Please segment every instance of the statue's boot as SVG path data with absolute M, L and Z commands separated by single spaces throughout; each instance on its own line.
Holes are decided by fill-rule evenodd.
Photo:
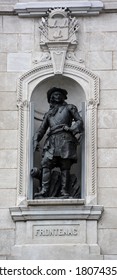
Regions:
M 43 168 L 42 171 L 42 188 L 40 192 L 39 191 L 38 196 L 47 197 L 48 195 L 48 193 L 50 185 L 50 169 L 48 168 Z
M 70 197 L 69 196 L 69 193 L 67 191 L 69 183 L 70 174 L 69 170 L 62 170 L 61 173 L 61 193 L 60 191 L 61 195 L 62 196 L 66 198 Z

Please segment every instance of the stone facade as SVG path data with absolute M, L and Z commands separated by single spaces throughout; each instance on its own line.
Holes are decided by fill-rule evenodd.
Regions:
M 116 49 L 117 41 L 117 2 L 107 0 L 99 1 L 63 1 L 58 3 L 62 7 L 68 7 L 71 12 L 71 18 L 75 16 L 78 21 L 78 42 L 74 47 L 69 44 L 67 52 L 60 41 L 56 50 L 62 56 L 58 57 L 54 47 L 47 42 L 42 46 L 39 26 L 42 15 L 45 19 L 47 8 L 57 7 L 58 1 L 47 1 L 10 0 L 4 1 L 0 0 L 0 7 L 0 120 L 0 221 L 0 259 L 39 259 L 50 259 L 50 253 L 49 248 L 51 243 L 51 259 L 66 259 L 69 253 L 69 258 L 90 259 L 117 259 L 117 204 L 116 200 L 117 188 L 117 99 L 117 53 Z M 86 171 L 84 175 L 85 184 L 82 199 L 75 201 L 71 200 L 66 202 L 58 201 L 53 203 L 50 199 L 48 204 L 32 200 L 31 180 L 27 180 L 31 166 L 28 139 L 32 137 L 31 124 L 30 104 L 31 98 L 36 98 L 36 86 L 39 85 L 43 95 L 38 97 L 42 108 L 46 102 L 44 79 L 50 87 L 53 81 L 57 81 L 58 77 L 62 86 L 66 87 L 67 79 L 74 79 L 74 88 L 80 92 L 79 101 L 86 101 L 86 126 L 85 139 L 86 143 L 85 160 L 87 164 L 82 166 Z M 51 232 L 44 250 L 42 244 L 47 233 Z M 55 255 L 56 238 L 59 234 L 60 245 Z M 69 100 L 77 103 L 77 96 L 75 91 Z M 68 90 L 72 91 L 72 82 L 68 82 Z M 47 109 L 41 108 L 40 117 Z M 48 228 L 48 218 L 51 222 Z M 42 252 L 42 248 L 44 252 L 38 255 L 38 251 Z M 27 241 L 23 234 L 26 233 Z M 80 234 L 77 236 L 77 229 Z M 65 36 L 65 45 L 67 40 Z M 65 223 L 64 229 L 62 223 Z

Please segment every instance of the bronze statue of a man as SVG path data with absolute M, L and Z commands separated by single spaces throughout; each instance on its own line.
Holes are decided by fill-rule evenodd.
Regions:
M 60 193 L 62 197 L 67 198 L 69 197 L 69 194 L 67 188 L 69 181 L 70 171 L 71 165 L 77 161 L 77 157 L 76 153 L 77 147 L 77 140 L 75 136 L 77 133 L 81 133 L 83 130 L 83 123 L 82 119 L 79 114 L 76 106 L 74 105 L 68 104 L 64 101 L 67 99 L 67 91 L 64 89 L 54 87 L 47 91 L 47 99 L 50 104 L 50 108 L 48 112 L 44 116 L 43 120 L 38 132 L 37 141 L 39 143 L 48 129 L 49 127 L 49 132 L 46 139 L 43 150 L 41 165 L 42 171 L 42 188 L 38 195 L 40 197 L 48 197 L 48 191 L 50 187 L 51 172 L 54 167 L 59 167 L 61 172 L 61 188 Z

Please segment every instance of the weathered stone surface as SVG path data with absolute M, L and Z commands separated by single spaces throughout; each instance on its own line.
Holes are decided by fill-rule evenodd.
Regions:
M 91 68 L 93 70 L 105 70 L 112 69 L 112 52 L 96 51 L 98 52 L 95 52 L 93 51 L 88 53 L 86 66 L 89 68 Z
M 17 168 L 17 150 L 0 150 L 0 168 Z
M 30 52 L 29 51 L 31 52 L 34 47 L 34 35 L 30 34 L 19 34 L 18 39 L 18 51 L 26 51 Z M 39 23 L 38 24 L 39 26 Z
M 11 129 L 14 130 L 12 129 L 16 130 L 17 129 L 18 117 L 18 112 L 16 111 L 1 111 L 0 114 L 0 129 L 6 129 L 4 130 L 9 129 L 7 130 Z
M 8 73 L 9 71 L 13 72 L 17 72 L 29 70 L 31 66 L 31 54 L 27 53 L 10 53 L 8 54 L 7 63 L 7 69 Z
M 10 209 L 0 209 L 0 229 L 11 229 L 15 228 L 15 222 L 14 224 L 11 218 L 11 216 L 9 210 Z
M 117 69 L 117 52 L 113 52 L 113 69 Z
M 0 202 L 1 208 L 7 208 L 11 207 L 11 206 L 16 204 L 16 190 L 14 189 L 0 189 Z M 4 196 L 4 201 L 3 199 Z
M 89 39 L 89 50 L 91 51 L 102 50 L 103 52 L 104 48 L 104 43 L 105 33 L 103 32 L 91 32 L 93 33 L 88 33 L 90 34 Z
M 117 229 L 117 207 L 112 207 L 114 208 L 110 207 L 110 208 L 105 207 L 104 210 L 103 214 L 98 223 L 98 228 L 113 229 Z
M 33 19 L 27 19 L 25 20 L 24 18 L 20 18 L 17 16 L 13 17 L 9 16 L 3 16 L 3 32 L 6 33 L 32 33 L 34 30 Z
M 108 128 L 111 129 L 117 129 L 117 110 L 99 110 L 98 113 L 98 128 L 105 129 L 103 128 L 108 129 Z
M 52 245 L 52 244 L 48 246 L 49 245 L 42 246 L 44 245 L 36 245 L 38 244 L 33 245 L 27 244 L 28 245 L 19 246 L 21 245 L 17 246 L 17 245 L 12 248 L 12 258 L 17 259 L 21 259 L 40 260 L 55 260 L 60 259 L 61 261 L 61 255 L 63 260 L 73 260 L 80 259 L 78 260 L 85 259 L 101 259 L 104 257 L 98 254 L 89 254 L 90 247 L 87 245 L 80 244 L 76 245 L 66 244 L 68 245 Z
M 92 244 L 96 244 L 97 242 L 97 222 L 95 221 L 87 221 L 87 243 Z
M 15 169 L 10 169 L 6 168 L 8 169 L 0 169 L 0 187 L 1 189 L 6 188 L 6 189 L 11 188 L 16 188 L 16 182 L 17 174 L 17 170 Z
M 104 207 L 117 207 L 117 198 L 116 200 L 117 194 L 117 188 L 113 188 L 109 187 L 111 188 L 98 188 L 98 202 L 100 205 L 104 205 Z
M 17 50 L 17 42 L 18 44 L 17 40 L 17 36 L 19 35 L 15 34 L 0 34 L 0 51 L 3 52 L 16 52 Z
M 98 185 L 100 188 L 103 187 L 107 188 L 109 187 L 113 188 L 117 188 L 117 168 L 98 168 Z
M 117 129 L 98 129 L 98 147 L 101 148 L 117 148 Z
M 6 0 L 5 2 L 10 4 L 8 5 L 11 5 L 17 3 L 17 0 Z M 2 1 L 0 3 L 3 4 L 4 4 L 4 0 L 0 0 Z M 21 0 L 21 1 L 22 1 L 23 0 Z
M 2 16 L 0 16 L 0 32 L 2 32 Z
M 0 53 L 0 72 L 1 72 L 4 71 L 2 72 L 6 71 L 7 65 L 7 57 L 6 53 Z
M 16 100 L 17 99 L 16 92 L 0 92 L 0 110 L 4 110 L 2 111 L 6 110 L 7 112 L 7 110 L 14 111 L 18 109 L 17 107 Z
M 6 260 L 8 258 L 6 256 L 0 255 L 0 260 Z
M 109 255 L 104 255 L 104 260 L 117 260 L 117 254 L 113 255 L 107 254 Z
M 113 90 L 115 89 L 116 91 L 117 85 L 117 78 L 116 80 L 117 75 L 117 71 L 101 71 L 99 70 L 94 72 L 99 76 L 100 80 L 100 89 L 103 90 L 109 90 L 109 89 Z
M 112 13 L 114 14 L 109 15 L 111 14 L 101 14 L 98 18 L 96 17 L 85 17 L 84 20 L 84 28 L 85 32 L 102 32 L 117 31 L 116 19 L 117 21 L 116 13 Z
M 17 130 L 1 130 L 0 135 L 0 149 L 17 149 L 18 142 L 17 141 Z
M 110 168 L 114 167 L 113 168 L 117 167 L 117 149 L 113 148 L 115 149 L 111 149 L 112 148 L 108 149 L 98 149 L 98 167 L 112 167 Z
M 14 240 L 15 234 L 14 230 L 0 230 L 0 252 L 2 256 L 2 254 L 9 255 L 11 252 L 11 247 L 14 243 Z
M 6 13 L 10 13 L 8 14 L 13 13 L 13 5 L 9 5 L 9 3 L 7 2 L 4 3 L 8 5 L 3 5 L 3 3 L 0 3 L 0 12 L 3 13 L 3 12 Z
M 17 73 L 11 73 L 1 72 L 0 75 L 0 82 L 1 88 L 0 86 L 0 91 L 9 91 L 7 92 L 11 91 L 14 92 L 12 91 L 16 91 L 17 81 L 18 76 L 19 78 L 19 74 Z
M 26 228 L 26 223 L 22 222 L 18 223 L 16 223 L 16 244 L 20 245 L 25 243 L 26 237 L 26 232 L 27 226 Z
M 117 250 L 117 230 L 115 229 L 100 229 L 98 232 L 98 238 L 99 244 L 101 247 L 102 254 L 107 255 L 105 254 L 111 255 L 115 254 L 116 256 Z
M 94 244 L 90 245 L 89 250 L 89 251 L 92 256 L 92 260 L 93 258 L 93 254 L 94 256 L 97 255 L 97 260 L 98 258 L 98 254 L 101 258 L 103 256 L 100 256 L 100 248 L 97 244 L 95 247 Z
M 84 53 L 84 55 L 87 48 L 87 52 L 90 47 L 89 34 L 90 33 L 85 33 L 83 29 L 82 28 L 82 27 L 80 28 L 83 30 L 80 30 L 79 33 L 78 37 L 79 39 L 78 49 L 78 53 L 76 52 L 78 54 L 79 54 L 79 50 L 80 52 L 83 51 Z M 83 18 L 79 18 L 79 26 L 83 26 L 82 19 Z M 79 59 L 79 56 L 78 57 Z
M 104 50 L 109 51 L 107 50 L 115 51 L 116 50 L 117 42 L 117 33 L 115 32 L 106 32 L 105 36 L 104 37 Z
M 36 52 L 40 51 L 40 39 L 39 26 L 39 21 L 37 20 L 35 20 L 34 27 L 35 25 L 34 30 L 35 28 L 34 39 L 34 51 Z
M 117 94 L 116 90 L 104 90 L 100 91 L 100 103 L 98 107 L 98 109 L 110 109 L 112 110 L 117 108 Z

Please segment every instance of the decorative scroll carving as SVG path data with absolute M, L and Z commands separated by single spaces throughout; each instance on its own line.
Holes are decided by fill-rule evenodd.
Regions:
M 66 60 L 76 61 L 76 62 L 80 63 L 84 63 L 84 60 L 81 58 L 78 59 L 75 54 L 74 52 L 68 51 L 66 54 Z
M 45 52 L 41 54 L 40 58 L 37 59 L 36 57 L 33 61 L 33 64 L 37 64 L 41 62 L 45 62 L 46 61 L 51 60 L 51 56 L 49 52 Z

